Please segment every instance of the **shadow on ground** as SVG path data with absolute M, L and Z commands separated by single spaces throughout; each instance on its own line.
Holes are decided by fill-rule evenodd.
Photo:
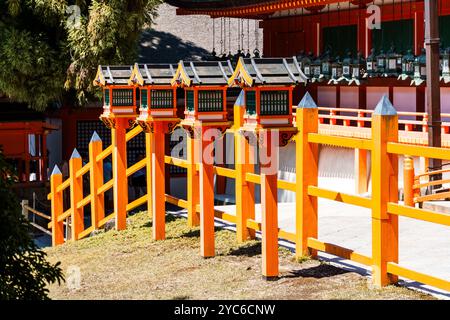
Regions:
M 296 278 L 300 277 L 305 278 L 314 278 L 318 279 L 336 276 L 343 274 L 351 272 L 328 264 L 321 263 L 320 265 L 314 266 L 309 268 L 293 270 L 289 270 L 289 274 L 281 276 L 284 278 Z

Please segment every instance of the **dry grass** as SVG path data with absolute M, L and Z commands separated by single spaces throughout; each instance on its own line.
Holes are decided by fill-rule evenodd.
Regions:
M 252 241 L 240 246 L 236 241 L 235 234 L 229 231 L 218 229 L 216 235 L 217 257 L 205 260 L 199 256 L 199 229 L 188 229 L 185 219 L 167 216 L 167 240 L 158 242 L 151 240 L 151 222 L 146 213 L 139 213 L 129 218 L 128 230 L 119 232 L 112 230 L 87 239 L 53 248 L 47 249 L 50 261 L 61 261 L 64 270 L 71 266 L 78 266 L 81 271 L 81 289 L 69 290 L 66 285 L 50 287 L 50 296 L 55 299 L 432 299 L 432 297 L 405 288 L 392 286 L 381 290 L 368 289 L 367 278 L 318 261 L 308 260 L 298 263 L 288 250 L 280 249 L 280 266 L 281 276 L 279 280 L 267 282 L 261 278 L 261 249 L 259 241 Z

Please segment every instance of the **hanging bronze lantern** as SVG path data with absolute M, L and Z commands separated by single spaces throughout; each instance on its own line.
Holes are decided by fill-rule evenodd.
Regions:
M 349 84 L 353 83 L 354 81 L 358 86 L 360 83 L 360 81 L 363 77 L 366 72 L 365 68 L 366 64 L 361 52 L 358 52 L 357 56 L 353 61 L 351 65 L 352 77 L 352 79 Z
M 350 79 L 352 74 L 351 68 L 352 60 L 352 55 L 350 51 L 348 51 L 347 54 L 346 58 L 343 60 L 342 67 L 342 76 L 346 79 Z
M 401 71 L 401 58 L 402 56 L 400 54 L 396 53 L 394 46 L 391 46 L 391 47 L 386 57 L 386 61 L 387 61 L 385 69 L 387 76 L 397 76 Z
M 385 55 L 383 50 L 380 50 L 380 54 L 376 56 L 377 64 L 377 74 L 380 76 L 385 76 L 386 70 L 386 55 Z
M 331 73 L 331 67 L 333 60 L 332 62 L 330 49 L 329 51 L 328 49 L 322 57 L 321 62 L 321 78 L 329 78 Z
M 423 83 L 426 78 L 426 53 L 424 48 L 423 48 L 420 56 L 416 57 L 414 63 L 414 77 L 412 82 L 411 83 L 412 86 L 413 84 L 417 86 Z
M 313 74 L 311 69 L 312 57 L 313 57 L 311 51 L 308 55 L 304 56 L 301 62 L 304 74 L 309 78 L 311 78 Z
M 407 54 L 402 57 L 402 74 L 400 75 L 398 79 L 406 80 L 409 77 L 413 77 L 414 73 L 414 59 L 415 59 L 411 49 L 409 49 L 407 53 Z
M 319 80 L 321 75 L 321 61 L 320 57 L 318 57 L 313 61 L 312 61 L 311 65 L 312 81 L 314 82 Z
M 444 81 L 446 84 L 450 82 L 450 48 L 448 48 L 444 50 L 442 57 L 442 73 L 441 80 L 445 80 Z
M 372 47 L 371 52 L 366 61 L 366 68 L 367 72 L 365 75 L 365 77 L 373 77 L 376 75 L 377 71 L 377 60 L 374 47 L 373 49 Z
M 331 65 L 331 78 L 328 83 L 329 84 L 337 84 L 339 79 L 341 79 L 343 72 L 343 66 L 339 56 L 335 58 L 335 60 Z

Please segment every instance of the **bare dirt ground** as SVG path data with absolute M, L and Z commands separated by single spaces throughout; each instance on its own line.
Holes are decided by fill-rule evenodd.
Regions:
M 142 212 L 130 217 L 127 230 L 118 232 L 113 230 L 76 242 L 66 244 L 46 250 L 52 262 L 61 261 L 64 272 L 74 267 L 80 268 L 81 286 L 76 289 L 69 289 L 67 284 L 50 286 L 50 297 L 54 299 L 435 299 L 430 296 L 403 287 L 391 286 L 381 290 L 369 289 L 367 278 L 356 273 L 350 272 L 319 261 L 307 260 L 301 263 L 296 261 L 293 254 L 285 249 L 280 249 L 280 279 L 276 281 L 266 281 L 261 278 L 261 246 L 259 241 L 251 241 L 244 244 L 237 244 L 234 232 L 220 229 L 216 229 L 216 258 L 205 259 L 199 256 L 199 229 L 189 229 L 186 219 L 167 216 L 167 240 L 154 242 L 151 238 L 151 221 L 146 213 Z

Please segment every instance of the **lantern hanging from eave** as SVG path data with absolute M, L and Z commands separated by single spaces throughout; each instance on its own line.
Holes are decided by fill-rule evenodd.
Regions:
M 329 81 L 328 80 L 328 84 L 336 84 L 341 80 L 343 73 L 343 65 L 341 61 L 339 56 L 337 56 L 334 60 L 334 61 L 331 65 L 331 77 Z
M 299 61 L 301 65 L 303 73 L 309 78 L 312 78 L 313 75 L 311 67 L 313 56 L 312 52 L 309 52 L 309 54 L 304 56 L 302 60 L 300 61 Z
M 351 65 L 351 70 L 352 76 L 350 81 L 349 82 L 349 86 L 353 83 L 357 84 L 355 85 L 360 85 L 361 80 L 362 80 L 365 73 L 366 73 L 365 66 L 366 68 L 366 63 L 361 52 L 358 52 L 357 56 L 353 61 Z
M 327 50 L 324 54 L 321 59 L 321 77 L 319 78 L 323 78 L 327 79 L 330 78 L 331 72 L 331 66 L 333 62 L 332 58 L 331 57 L 331 50 Z
M 225 61 L 208 62 L 196 61 L 180 61 L 174 76 L 171 81 L 172 86 L 184 88 L 185 92 L 185 107 L 183 125 L 193 125 L 197 122 L 227 122 L 227 96 L 228 80 L 233 72 L 232 63 L 229 60 Z
M 424 48 L 423 48 L 420 56 L 416 57 L 414 63 L 414 77 L 410 85 L 414 85 L 418 86 L 422 84 L 425 81 L 426 77 L 426 52 Z
M 373 49 L 372 47 L 370 55 L 367 57 L 366 64 L 366 74 L 364 75 L 365 79 L 367 77 L 372 77 L 376 76 L 377 72 L 377 60 L 374 47 Z
M 321 59 L 322 58 L 318 57 L 312 61 L 311 66 L 311 81 L 314 82 L 319 81 L 321 76 L 321 66 L 322 64 Z
M 414 61 L 415 59 L 411 49 L 409 49 L 407 53 L 407 54 L 402 57 L 402 74 L 397 78 L 400 80 L 405 80 L 409 77 L 413 78 L 414 72 Z
M 94 85 L 102 87 L 103 91 L 103 112 L 100 117 L 103 122 L 108 126 L 112 126 L 116 118 L 126 118 L 133 121 L 136 116 L 137 96 L 137 91 L 135 86 L 128 83 L 133 67 L 131 66 L 104 66 L 100 65 L 93 83 Z
M 396 52 L 395 47 L 393 46 L 392 45 L 386 57 L 386 75 L 389 76 L 393 76 L 397 77 L 401 72 L 402 60 L 402 55 Z
M 176 65 L 170 64 L 135 64 L 134 68 L 129 80 L 129 84 L 137 86 L 140 93 L 139 114 L 137 121 L 143 128 L 146 123 L 150 123 L 155 120 L 165 120 L 177 118 L 177 100 L 176 87 L 171 86 L 171 81 L 175 73 Z
M 348 80 L 351 78 L 352 74 L 351 66 L 352 64 L 352 53 L 349 51 L 348 50 L 346 56 L 344 59 L 342 65 L 342 76 L 341 80 Z
M 380 76 L 385 77 L 386 75 L 386 56 L 383 50 L 380 50 L 380 53 L 376 56 L 377 64 L 377 75 Z
M 442 57 L 442 73 L 441 80 L 443 80 L 446 84 L 450 82 L 450 48 L 448 48 L 444 50 Z
M 301 69 L 295 57 L 290 58 L 272 58 L 250 59 L 239 59 L 238 64 L 228 82 L 230 86 L 238 86 L 244 89 L 245 98 L 244 130 L 253 131 L 257 131 L 261 129 L 277 129 L 283 130 L 293 127 L 292 120 L 292 91 L 295 86 L 302 83 L 305 85 L 308 79 Z

